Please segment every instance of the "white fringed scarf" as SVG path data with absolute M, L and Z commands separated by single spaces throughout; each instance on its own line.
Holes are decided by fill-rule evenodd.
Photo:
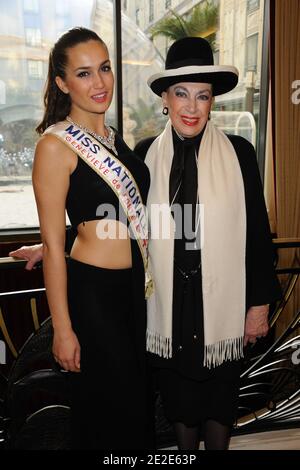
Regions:
M 204 366 L 211 368 L 220 365 L 223 361 L 241 358 L 243 354 L 243 344 L 245 309 L 245 288 L 246 216 L 244 186 L 240 167 L 233 146 L 225 134 L 208 121 L 199 149 L 198 162 L 198 186 L 199 200 L 204 209 L 204 217 L 201 221 L 203 238 L 201 242 L 202 281 L 203 305 L 204 327 Z M 169 179 L 174 151 L 170 120 L 161 135 L 157 137 L 148 150 L 145 161 L 150 170 L 151 182 L 147 205 L 150 223 L 150 236 L 149 245 L 150 267 L 155 283 L 155 291 L 148 301 L 147 350 L 166 358 L 172 357 L 173 266 L 175 223 L 171 214 L 169 203 Z M 161 210 L 162 217 L 157 217 L 157 207 Z M 165 236 L 166 228 L 169 236 Z

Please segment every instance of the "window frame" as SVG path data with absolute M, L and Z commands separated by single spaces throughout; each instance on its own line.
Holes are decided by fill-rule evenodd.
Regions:
M 264 7 L 262 45 L 261 75 L 260 92 L 259 118 L 258 125 L 259 138 L 257 148 L 257 158 L 262 184 L 264 183 L 265 158 L 267 123 L 268 107 L 269 85 L 269 44 L 270 22 L 270 0 L 265 0 Z

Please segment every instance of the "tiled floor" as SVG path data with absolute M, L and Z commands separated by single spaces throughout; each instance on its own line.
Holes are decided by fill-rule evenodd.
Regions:
M 241 435 L 232 437 L 229 449 L 232 450 L 300 450 L 300 428 L 294 428 L 296 429 L 281 430 Z M 204 449 L 203 442 L 201 442 L 200 449 Z M 167 449 L 176 449 L 176 447 L 171 447 Z
M 260 433 L 236 436 L 232 437 L 230 445 L 230 450 L 300 450 L 300 427 L 295 429 L 281 430 L 265 432 Z

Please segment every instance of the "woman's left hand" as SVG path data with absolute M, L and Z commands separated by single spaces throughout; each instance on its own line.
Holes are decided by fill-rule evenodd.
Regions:
M 244 335 L 244 347 L 249 343 L 255 343 L 258 338 L 266 336 L 269 330 L 268 321 L 269 305 L 262 305 L 260 306 L 254 306 L 250 307 L 247 313 L 246 317 Z

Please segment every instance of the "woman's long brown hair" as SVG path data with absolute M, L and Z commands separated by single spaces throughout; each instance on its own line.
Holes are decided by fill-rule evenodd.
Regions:
M 65 77 L 65 70 L 68 59 L 67 51 L 78 44 L 92 40 L 98 41 L 106 47 L 104 42 L 94 31 L 81 27 L 74 27 L 62 35 L 55 44 L 50 52 L 49 59 L 48 73 L 44 97 L 44 105 L 45 109 L 42 121 L 36 126 L 36 131 L 41 135 L 47 127 L 66 118 L 70 111 L 71 105 L 71 101 L 69 95 L 62 92 L 56 84 L 55 79 L 58 76 L 64 79 Z

